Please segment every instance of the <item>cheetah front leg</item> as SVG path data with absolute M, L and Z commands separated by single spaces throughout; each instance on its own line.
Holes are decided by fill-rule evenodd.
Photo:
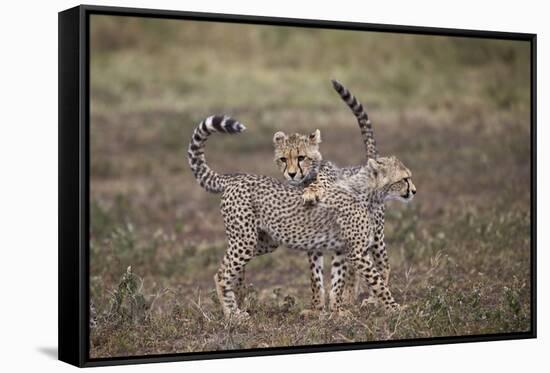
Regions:
M 321 252 L 312 251 L 308 253 L 308 257 L 310 266 L 311 274 L 311 283 L 312 297 L 311 306 L 312 310 L 319 311 L 324 310 L 325 302 L 325 294 L 323 282 L 323 257 Z
M 374 263 L 376 269 L 379 273 L 387 288 L 389 285 L 389 281 L 390 267 L 384 240 L 383 226 L 379 227 L 375 227 L 374 239 L 372 245 L 368 248 L 368 252 Z M 376 303 L 376 297 L 371 288 L 366 285 L 366 298 L 361 301 L 361 306 L 371 303 Z M 361 293 L 360 278 L 355 278 L 355 282 L 356 286 L 354 299 L 358 299 Z
M 279 245 L 265 232 L 260 230 L 257 234 L 257 242 L 256 247 L 253 253 L 253 257 L 259 256 L 270 253 L 276 250 Z M 245 274 L 245 268 L 243 268 L 238 277 L 236 281 L 235 291 L 238 303 L 242 303 L 246 294 L 245 294 L 244 290 Z
M 360 291 L 360 284 L 361 284 L 359 276 L 356 272 L 353 265 L 347 261 L 347 257 L 343 253 L 346 267 L 344 282 L 343 301 L 349 304 L 354 304 L 358 298 Z
M 352 264 L 356 270 L 364 280 L 372 291 L 376 299 L 385 305 L 386 310 L 395 311 L 399 309 L 399 305 L 394 299 L 389 289 L 386 285 L 381 275 L 376 268 L 370 256 L 365 255 L 364 251 L 356 248 L 349 254 L 348 259 Z
M 308 174 L 307 179 L 304 183 L 305 187 L 302 194 L 302 198 L 305 205 L 313 205 L 320 201 L 323 197 L 326 189 L 329 185 L 329 181 L 327 177 L 319 172 L 319 168 L 320 166 L 318 162 L 314 162 L 311 169 Z
M 369 249 L 372 256 L 377 269 L 381 274 L 387 287 L 389 283 L 390 268 L 384 236 L 384 216 L 385 210 L 383 206 L 375 213 L 375 217 L 374 238 L 373 236 L 374 241 Z
M 373 241 L 371 245 L 368 249 L 368 253 L 371 257 L 386 286 L 389 287 L 390 264 L 389 263 L 384 237 L 384 217 L 385 209 L 382 205 L 373 215 L 374 221 L 373 231 L 374 229 Z M 362 301 L 361 305 L 363 305 L 376 302 L 376 299 L 372 291 L 373 290 L 366 286 L 367 298 Z M 361 283 L 359 278 L 355 278 L 355 294 L 354 299 L 358 298 L 361 292 Z
M 344 289 L 347 283 L 349 270 L 347 261 L 346 260 L 346 256 L 343 252 L 337 251 L 333 257 L 331 264 L 331 287 L 329 295 L 329 308 L 331 312 L 338 312 L 342 310 L 342 301 Z
M 361 214 L 346 216 L 344 215 L 340 220 L 341 233 L 347 242 L 349 249 L 347 259 L 372 291 L 377 300 L 385 305 L 386 310 L 394 311 L 399 309 L 399 306 L 394 299 L 381 274 L 377 269 L 369 255 L 367 255 L 368 249 L 371 243 L 371 236 L 370 218 Z
M 384 237 L 383 233 L 380 235 L 375 235 L 375 241 L 372 246 L 373 247 L 368 249 L 371 250 L 375 265 L 377 269 L 380 273 L 387 287 L 389 283 L 390 267 L 386 247 L 384 241 Z

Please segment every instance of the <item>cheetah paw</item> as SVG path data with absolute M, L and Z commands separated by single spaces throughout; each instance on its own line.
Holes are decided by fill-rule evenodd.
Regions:
M 375 304 L 377 303 L 377 299 L 373 296 L 368 296 L 367 298 L 363 299 L 361 303 L 360 308 L 369 307 L 367 306 L 371 304 Z
M 304 204 L 309 205 L 313 205 L 320 201 L 320 200 L 322 196 L 323 195 L 322 190 L 314 190 L 306 188 L 303 193 L 302 197 Z
M 387 304 L 386 306 L 386 310 L 391 313 L 396 313 L 400 312 L 403 308 L 397 303 L 393 302 L 395 303 Z
M 240 310 L 237 310 L 232 313 L 231 313 L 229 317 L 230 319 L 239 323 L 242 322 L 244 322 L 250 319 L 250 316 L 248 312 Z
M 306 319 L 318 318 L 320 316 L 321 312 L 320 310 L 314 309 L 305 309 L 300 312 L 300 317 Z
M 336 318 L 348 318 L 353 316 L 353 314 L 350 310 L 346 309 L 341 309 L 333 311 L 332 311 L 329 318 L 331 319 Z

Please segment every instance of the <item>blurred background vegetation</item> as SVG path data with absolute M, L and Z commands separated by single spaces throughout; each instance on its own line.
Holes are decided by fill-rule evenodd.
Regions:
M 523 331 L 530 328 L 530 51 L 528 42 L 236 24 L 92 15 L 91 24 L 91 293 L 97 322 L 92 330 L 91 357 L 310 344 Z M 410 205 L 389 203 L 386 234 L 392 268 L 391 288 L 399 302 L 410 306 L 401 315 L 389 317 L 376 307 L 349 306 L 353 313 L 338 322 L 328 319 L 301 320 L 300 310 L 307 308 L 310 294 L 306 255 L 283 250 L 252 261 L 247 272 L 250 296 L 247 304 L 253 318 L 246 327 L 225 324 L 212 294 L 214 274 L 225 249 L 223 223 L 218 211 L 219 196 L 208 194 L 197 185 L 187 165 L 186 150 L 193 127 L 209 114 L 229 114 L 246 124 L 249 130 L 240 136 L 215 136 L 206 148 L 210 165 L 219 172 L 252 172 L 279 177 L 272 160 L 271 136 L 279 129 L 288 132 L 322 130 L 324 157 L 341 165 L 360 164 L 365 156 L 354 117 L 331 87 L 330 78 L 338 79 L 363 102 L 372 118 L 380 153 L 397 155 L 412 171 L 418 194 Z M 114 318 L 112 308 L 124 309 L 121 294 L 130 294 L 128 302 L 141 301 Z M 128 278 L 139 279 L 128 292 Z M 143 317 L 128 316 L 128 312 L 144 312 Z

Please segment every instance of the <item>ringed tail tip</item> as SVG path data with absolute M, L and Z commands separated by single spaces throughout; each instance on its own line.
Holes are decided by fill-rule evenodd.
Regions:
M 240 122 L 226 115 L 213 115 L 206 118 L 203 122 L 205 128 L 210 131 L 217 132 L 223 132 L 231 134 L 238 133 L 245 131 L 246 127 Z
M 340 91 L 343 87 L 343 85 L 335 79 L 331 79 L 332 84 L 335 90 Z

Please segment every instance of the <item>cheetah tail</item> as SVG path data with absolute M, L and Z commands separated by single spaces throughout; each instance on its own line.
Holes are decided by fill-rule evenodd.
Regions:
M 208 138 L 212 133 L 217 132 L 232 134 L 243 132 L 246 128 L 243 124 L 227 116 L 214 115 L 203 120 L 194 130 L 188 149 L 188 160 L 192 171 L 199 184 L 209 192 L 216 193 L 220 193 L 224 191 L 227 180 L 228 181 L 229 175 L 221 175 L 210 169 L 206 162 L 204 151 L 205 144 Z
M 331 80 L 334 88 L 338 93 L 342 99 L 352 111 L 356 117 L 366 149 L 367 159 L 372 158 L 378 158 L 378 152 L 376 146 L 376 142 L 374 138 L 374 133 L 371 122 L 363 106 L 349 90 L 345 88 L 342 84 L 335 80 Z

